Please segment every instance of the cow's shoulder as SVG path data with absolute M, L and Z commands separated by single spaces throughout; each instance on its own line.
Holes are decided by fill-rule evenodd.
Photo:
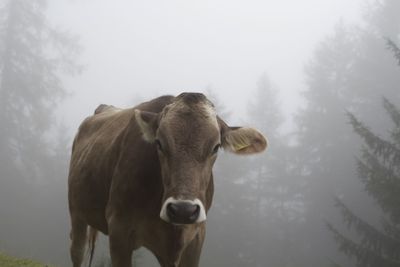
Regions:
M 88 142 L 92 142 L 104 140 L 105 143 L 110 142 L 123 130 L 124 126 L 128 123 L 132 113 L 133 113 L 132 109 L 123 109 L 117 108 L 113 106 L 103 104 L 97 107 L 93 115 L 86 117 L 80 125 L 77 133 L 75 137 L 74 143 L 82 144 L 84 147 Z
M 85 129 L 88 128 L 96 128 L 108 122 L 119 118 L 124 116 L 124 114 L 127 115 L 128 109 L 123 109 L 115 107 L 111 105 L 100 104 L 95 110 L 94 114 L 84 119 L 80 126 L 80 131 Z
M 97 107 L 92 115 L 87 117 L 80 125 L 76 137 L 76 142 L 94 141 L 91 139 L 99 139 L 99 138 L 110 141 L 118 136 L 127 125 L 134 115 L 134 109 L 140 109 L 146 111 L 158 113 L 162 111 L 165 106 L 169 104 L 174 100 L 174 96 L 166 95 L 154 99 L 140 104 L 132 108 L 123 109 L 111 105 L 101 104 Z

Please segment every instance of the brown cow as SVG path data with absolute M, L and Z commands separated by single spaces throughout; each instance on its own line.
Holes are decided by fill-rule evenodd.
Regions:
M 89 117 L 81 124 L 73 145 L 69 176 L 69 207 L 72 227 L 70 252 L 74 267 L 81 267 L 82 260 L 88 235 L 93 249 L 97 230 L 109 236 L 111 259 L 114 267 L 131 267 L 131 258 L 133 250 L 143 246 L 152 251 L 162 267 L 187 267 L 198 266 L 202 245 L 204 240 L 206 215 L 211 205 L 213 196 L 213 179 L 212 168 L 221 145 L 225 150 L 238 154 L 250 154 L 263 151 L 267 145 L 266 139 L 254 128 L 230 127 L 216 115 L 213 104 L 203 95 L 198 93 L 184 93 L 176 97 L 163 96 L 129 109 L 119 109 L 112 106 L 102 105 L 97 108 L 94 115 Z M 87 235 L 88 225 L 91 232 Z

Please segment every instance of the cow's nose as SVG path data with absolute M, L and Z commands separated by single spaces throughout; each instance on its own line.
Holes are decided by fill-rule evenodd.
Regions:
M 196 222 L 199 216 L 200 212 L 200 206 L 196 204 L 193 204 L 185 202 L 178 202 L 174 203 L 169 203 L 167 206 L 167 215 L 172 223 L 179 224 L 192 224 Z

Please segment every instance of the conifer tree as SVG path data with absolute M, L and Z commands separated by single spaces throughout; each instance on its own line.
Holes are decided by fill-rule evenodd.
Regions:
M 249 207 L 251 207 L 250 218 L 246 224 L 251 226 L 251 230 L 247 235 L 252 242 L 245 252 L 248 257 L 248 266 L 263 266 L 263 258 L 268 258 L 268 263 L 272 266 L 303 266 L 300 251 L 296 246 L 301 247 L 293 233 L 297 231 L 298 227 L 304 216 L 303 201 L 299 180 L 291 170 L 292 166 L 289 158 L 293 148 L 289 144 L 289 137 L 280 131 L 285 120 L 279 97 L 279 89 L 269 78 L 265 72 L 258 80 L 255 94 L 248 106 L 248 117 L 249 123 L 267 135 L 269 146 L 267 151 L 255 157 L 248 162 L 246 185 L 247 189 L 245 196 Z
M 44 175 L 38 166 L 40 161 L 46 160 L 46 143 L 44 135 L 50 130 L 54 122 L 54 109 L 56 105 L 66 93 L 60 78 L 60 72 L 66 72 L 70 74 L 76 74 L 80 69 L 75 60 L 79 49 L 74 37 L 51 26 L 45 14 L 47 0 L 9 0 L 0 2 L 0 126 L 0 176 L 7 177 L 18 172 L 20 176 L 31 177 Z
M 340 250 L 348 256 L 355 259 L 357 266 L 369 267 L 375 266 L 390 267 L 400 266 L 400 194 L 400 109 L 387 99 L 383 98 L 383 106 L 395 126 L 390 132 L 390 140 L 384 139 L 373 132 L 350 112 L 348 114 L 349 119 L 354 131 L 360 136 L 364 143 L 361 153 L 361 158 L 357 160 L 357 170 L 358 176 L 368 193 L 378 204 L 382 212 L 382 223 L 381 227 L 376 227 L 357 215 L 339 198 L 335 199 L 336 205 L 342 213 L 343 219 L 349 228 L 354 230 L 361 237 L 357 240 L 347 237 L 330 223 L 327 223 L 329 230 L 333 233 Z M 400 50 L 396 44 L 390 39 L 386 39 L 388 48 L 392 51 L 395 59 L 400 63 Z
M 348 227 L 356 232 L 359 238 L 356 239 L 346 236 L 335 228 L 333 225 L 328 223 L 328 227 L 333 233 L 340 250 L 348 256 L 355 259 L 357 266 L 370 267 L 391 267 L 400 266 L 400 230 L 399 226 L 400 222 L 400 150 L 400 110 L 388 100 L 384 99 L 383 104 L 385 109 L 389 115 L 395 126 L 391 132 L 390 140 L 386 140 L 372 132 L 370 129 L 357 119 L 353 114 L 349 113 L 350 122 L 355 132 L 360 136 L 364 143 L 360 159 L 357 160 L 357 173 L 368 194 L 376 201 L 382 211 L 382 223 L 381 227 L 370 224 L 366 219 L 360 217 L 350 209 L 338 198 L 336 198 L 336 206 L 340 209 L 344 221 Z
M 60 129 L 55 118 L 57 105 L 67 93 L 62 82 L 62 74 L 76 74 L 81 70 L 76 60 L 80 50 L 76 38 L 54 26 L 47 18 L 47 0 L 0 0 L 0 204 L 0 243 L 1 249 L 9 251 L 17 255 L 28 254 L 40 258 L 39 254 L 48 261 L 60 261 L 67 249 L 59 241 L 65 239 L 63 229 L 67 229 L 66 210 L 62 209 L 65 205 L 65 180 L 68 155 L 66 139 L 57 134 Z M 41 240 L 40 245 L 34 246 L 25 240 Z
M 368 194 L 376 201 L 382 212 L 382 225 L 379 227 L 373 225 L 353 212 L 345 203 L 336 197 L 336 206 L 340 209 L 345 223 L 358 234 L 359 239 L 355 240 L 346 236 L 328 222 L 328 227 L 333 234 L 340 250 L 348 256 L 355 259 L 357 266 L 370 267 L 376 266 L 385 267 L 400 267 L 400 193 L 400 109 L 384 97 L 383 104 L 384 108 L 389 116 L 395 127 L 390 131 L 390 139 L 386 140 L 374 133 L 351 113 L 348 113 L 351 125 L 356 133 L 360 136 L 364 143 L 361 154 L 361 158 L 357 160 L 357 173 Z M 391 40 L 387 38 L 387 44 L 389 48 L 393 53 L 396 60 L 400 63 L 400 50 L 396 44 Z
M 400 66 L 400 49 L 395 43 L 395 42 L 388 38 L 386 39 L 388 48 L 393 52 L 394 56 Z
M 305 185 L 304 196 L 306 213 L 305 218 L 306 222 L 303 230 L 305 243 L 304 248 L 308 248 L 308 254 L 312 253 L 315 257 L 309 257 L 309 266 L 320 266 L 330 258 L 346 264 L 344 255 L 336 251 L 336 244 L 323 224 L 327 220 L 341 228 L 341 217 L 336 215 L 337 211 L 332 204 L 332 195 L 337 195 L 350 206 L 360 206 L 357 211 L 360 216 L 368 216 L 375 209 L 361 204 L 371 199 L 361 191 L 362 185 L 358 182 L 354 169 L 354 151 L 358 150 L 361 140 L 351 131 L 346 122 L 346 110 L 353 112 L 357 117 L 375 130 L 377 134 L 382 135 L 390 122 L 382 113 L 381 104 L 376 100 L 385 96 L 394 103 L 399 103 L 398 87 L 400 80 L 397 64 L 386 50 L 382 38 L 387 36 L 397 43 L 399 34 L 399 18 L 397 14 L 400 7 L 400 2 L 395 0 L 372 1 L 363 14 L 364 24 L 354 25 L 339 24 L 334 34 L 324 39 L 319 45 L 306 69 L 306 88 L 304 92 L 305 104 L 295 119 L 298 129 L 297 134 L 298 148 L 291 161 L 298 165 L 298 175 Z
M 390 140 L 386 140 L 375 134 L 351 113 L 348 113 L 352 127 L 357 134 L 361 137 L 364 142 L 362 150 L 361 159 L 357 159 L 357 172 L 360 179 L 369 195 L 373 197 L 383 212 L 382 225 L 379 229 L 359 217 L 351 210 L 338 198 L 336 198 L 336 205 L 341 211 L 344 220 L 349 228 L 354 229 L 360 237 L 359 242 L 355 241 L 339 232 L 333 225 L 328 223 L 328 227 L 333 233 L 341 251 L 351 257 L 355 258 L 358 266 L 376 266 L 389 267 L 400 266 L 400 230 L 399 226 L 400 222 L 400 147 L 400 109 L 393 104 L 389 100 L 383 99 L 383 105 L 390 118 L 394 124 L 394 128 L 390 133 Z M 387 38 L 387 44 L 396 59 L 400 64 L 400 50 L 396 44 L 391 40 Z

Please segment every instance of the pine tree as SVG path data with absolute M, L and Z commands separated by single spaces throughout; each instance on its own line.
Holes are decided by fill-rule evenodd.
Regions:
M 396 267 L 400 266 L 400 194 L 400 109 L 384 97 L 383 104 L 384 108 L 394 124 L 394 128 L 390 133 L 390 140 L 386 140 L 374 133 L 351 113 L 348 114 L 351 124 L 354 130 L 361 138 L 364 142 L 361 155 L 361 159 L 357 159 L 357 173 L 368 194 L 374 199 L 379 206 L 382 212 L 382 224 L 379 228 L 369 223 L 364 219 L 358 216 L 340 199 L 336 197 L 336 205 L 340 210 L 345 222 L 349 228 L 355 230 L 359 237 L 358 241 L 347 237 L 332 225 L 328 223 L 328 227 L 333 234 L 340 250 L 350 257 L 354 258 L 358 266 L 369 267 L 369 266 Z M 387 39 L 388 48 L 392 51 L 395 58 L 400 64 L 400 51 L 397 45 L 391 40 Z
M 394 41 L 393 41 L 389 38 L 386 39 L 388 48 L 393 52 L 395 58 L 399 65 L 400 65 L 400 48 L 396 45 Z
M 305 211 L 305 220 L 304 227 L 295 234 L 305 243 L 301 247 L 306 255 L 316 255 L 306 259 L 308 266 L 320 266 L 326 264 L 327 259 L 322 258 L 327 252 L 335 249 L 335 245 L 331 240 L 330 236 L 323 227 L 323 219 L 331 218 L 333 210 L 330 195 L 335 194 L 340 194 L 345 190 L 349 190 L 348 177 L 353 172 L 352 155 L 345 152 L 356 148 L 356 144 L 346 124 L 344 117 L 346 108 L 351 105 L 350 89 L 348 83 L 349 77 L 352 73 L 355 59 L 356 35 L 353 29 L 341 23 L 336 28 L 334 33 L 319 44 L 312 61 L 306 66 L 307 90 L 303 92 L 306 102 L 304 107 L 295 118 L 298 129 L 296 134 L 298 146 L 292 152 L 288 162 L 295 165 L 295 170 L 297 178 L 304 188 L 302 192 L 304 198 L 302 199 Z
M 377 203 L 382 211 L 382 226 L 380 227 L 373 225 L 366 220 L 358 216 L 351 210 L 338 197 L 336 200 L 336 205 L 340 210 L 344 220 L 348 227 L 356 232 L 359 238 L 355 239 L 344 235 L 331 224 L 328 223 L 328 227 L 334 235 L 340 250 L 348 256 L 354 258 L 358 266 L 369 267 L 391 267 L 400 266 L 400 194 L 400 142 L 399 138 L 400 132 L 400 110 L 389 101 L 384 99 L 384 107 L 395 125 L 392 131 L 390 140 L 386 140 L 377 135 L 356 118 L 353 114 L 349 113 L 350 122 L 355 132 L 361 137 L 364 142 L 364 146 L 362 149 L 361 158 L 357 160 L 357 168 L 358 176 L 368 193 Z
M 384 35 L 397 42 L 400 31 L 399 25 L 400 19 L 396 12 L 400 7 L 400 2 L 391 0 L 375 1 L 364 14 L 364 24 L 351 26 L 340 22 L 333 35 L 327 37 L 320 43 L 306 69 L 307 88 L 304 92 L 305 104 L 295 119 L 298 127 L 297 137 L 298 149 L 291 162 L 297 163 L 298 175 L 305 185 L 306 222 L 303 231 L 309 252 L 316 256 L 310 258 L 309 265 L 322 265 L 327 259 L 325 255 L 333 256 L 334 260 L 341 260 L 342 254 L 336 254 L 336 245 L 324 226 L 324 220 L 340 224 L 340 216 L 335 216 L 337 211 L 332 205 L 332 195 L 339 195 L 350 205 L 359 205 L 358 214 L 362 216 L 375 211 L 367 205 L 361 205 L 370 198 L 361 192 L 361 186 L 354 172 L 353 153 L 359 148 L 360 140 L 352 132 L 346 123 L 346 109 L 352 112 L 378 132 L 387 128 L 390 121 L 382 115 L 382 108 L 378 100 L 384 95 L 395 103 L 399 102 L 398 86 L 400 82 L 397 65 L 392 56 L 385 50 Z
M 249 123 L 266 134 L 270 145 L 266 152 L 255 157 L 249 162 L 247 179 L 245 183 L 248 187 L 247 196 L 248 206 L 252 207 L 251 216 L 248 223 L 252 225 L 249 235 L 253 243 L 247 250 L 248 258 L 254 260 L 248 265 L 253 266 L 263 266 L 265 258 L 268 258 L 268 265 L 275 266 L 290 266 L 294 264 L 302 266 L 298 248 L 294 249 L 297 245 L 300 247 L 292 233 L 296 232 L 299 223 L 303 218 L 303 201 L 299 181 L 291 171 L 291 166 L 289 156 L 292 152 L 292 148 L 288 144 L 288 137 L 280 131 L 284 122 L 284 118 L 279 97 L 279 88 L 271 81 L 267 75 L 263 74 L 258 80 L 255 94 L 248 106 L 248 117 Z
M 50 130 L 54 122 L 54 108 L 66 93 L 59 76 L 62 71 L 72 74 L 79 72 L 79 66 L 74 62 L 79 49 L 74 37 L 67 33 L 56 29 L 51 26 L 45 16 L 46 0 L 9 0 L 3 2 L 0 11 L 1 16 L 0 33 L 0 157 L 1 170 L 0 174 L 7 177 L 18 172 L 20 176 L 31 177 L 44 175 L 38 166 L 45 158 L 48 151 L 44 148 L 47 146 L 44 135 Z
M 65 240 L 64 232 L 59 229 L 67 229 L 66 209 L 64 210 L 66 196 L 65 187 L 66 167 L 68 160 L 65 140 L 57 136 L 58 129 L 54 115 L 57 104 L 67 95 L 61 79 L 62 74 L 76 74 L 81 70 L 76 60 L 80 50 L 75 37 L 70 34 L 52 26 L 46 15 L 46 0 L 0 0 L 0 204 L 0 223 L 1 249 L 9 251 L 17 255 L 26 254 L 52 261 L 61 260 L 67 249 L 59 240 Z M 40 246 L 33 246 L 26 240 L 41 240 Z

